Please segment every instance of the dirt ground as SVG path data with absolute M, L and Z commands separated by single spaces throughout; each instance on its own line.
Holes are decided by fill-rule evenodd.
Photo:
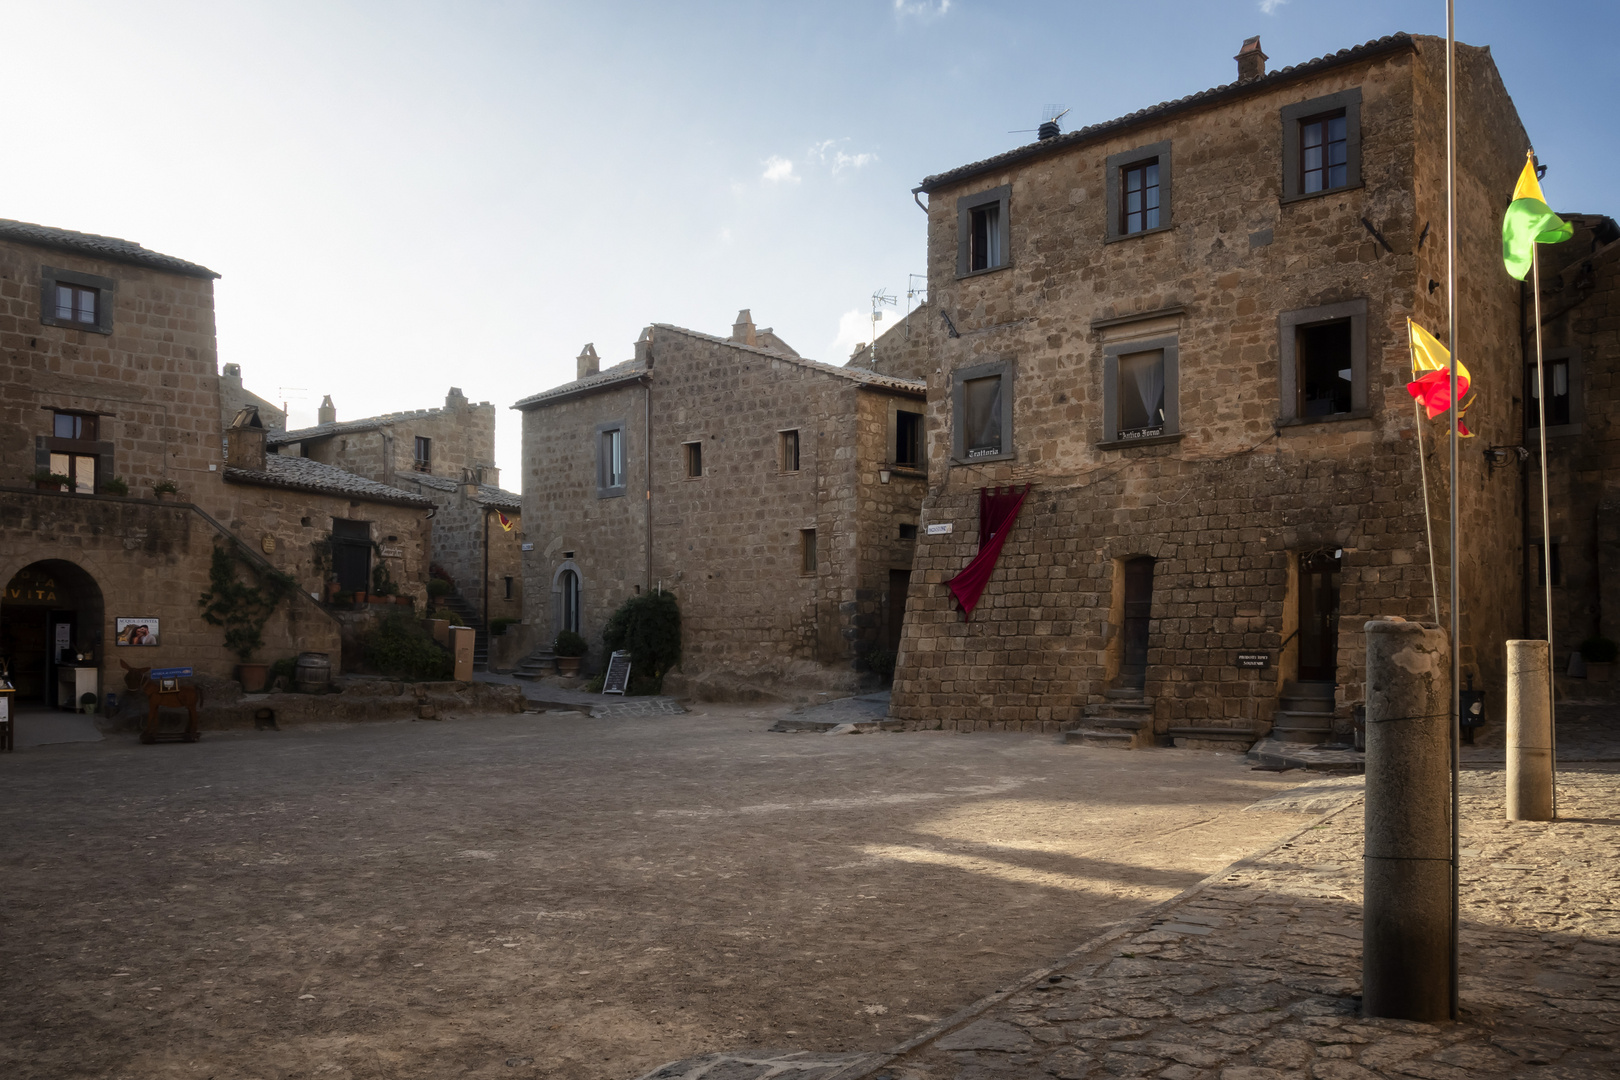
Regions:
M 47 1078 L 630 1078 L 673 1058 L 741 1046 L 801 1046 L 825 1051 L 882 1049 L 1082 942 L 1099 928 L 1155 902 L 1299 826 L 1303 815 L 1240 811 L 1301 777 L 1252 772 L 1235 756 L 1172 750 L 1130 753 L 1062 746 L 1048 736 L 923 733 L 842 736 L 766 733 L 775 713 L 760 707 L 709 707 L 688 716 L 590 721 L 577 713 L 207 734 L 201 744 L 142 746 L 126 735 L 100 743 L 36 747 L 0 759 L 0 1076 Z

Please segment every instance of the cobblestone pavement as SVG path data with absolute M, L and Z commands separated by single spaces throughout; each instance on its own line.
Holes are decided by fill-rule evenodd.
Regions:
M 836 1072 L 840 1080 L 993 1080 L 1158 1077 L 1169 1080 L 1370 1080 L 1374 1078 L 1576 1080 L 1620 1077 L 1620 900 L 1613 885 L 1620 860 L 1620 769 L 1590 765 L 1563 770 L 1558 788 L 1563 819 L 1554 823 L 1510 823 L 1502 820 L 1504 776 L 1498 769 L 1470 770 L 1463 775 L 1462 1022 L 1438 1025 L 1358 1017 L 1362 827 L 1359 798 L 1280 844 L 1091 942 L 1057 967 L 1033 975 L 924 1033 L 889 1059 Z M 728 1080 L 753 1080 L 768 1073 L 760 1069 L 724 1073 Z
M 603 719 L 683 714 L 687 711 L 674 698 L 666 696 L 634 697 L 593 693 L 561 684 L 561 680 L 546 678 L 528 680 L 494 672 L 479 672 L 475 677 L 480 681 L 521 687 L 532 709 L 550 707 L 565 710 L 570 706 L 577 706 L 580 711 L 587 711 L 592 718 Z

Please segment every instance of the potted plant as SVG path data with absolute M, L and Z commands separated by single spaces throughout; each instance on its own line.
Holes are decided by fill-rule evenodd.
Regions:
M 47 470 L 40 470 L 33 474 L 32 481 L 38 490 L 45 491 L 57 491 L 64 492 L 72 490 L 73 482 L 69 476 L 51 472 Z
M 224 645 L 241 661 L 236 671 L 245 693 L 259 693 L 265 690 L 270 665 L 254 662 L 252 657 L 263 644 L 262 630 L 275 608 L 298 590 L 297 582 L 291 577 L 266 566 L 253 567 L 260 584 L 250 585 L 236 578 L 236 562 L 243 557 L 234 547 L 216 546 L 212 558 L 209 590 L 198 597 L 204 619 L 211 624 L 224 627 Z
M 121 476 L 114 476 L 102 481 L 100 488 L 102 493 L 120 496 L 127 496 L 129 492 L 129 485 Z
M 571 630 L 563 630 L 557 635 L 553 647 L 558 675 L 565 677 L 572 677 L 578 674 L 582 658 L 588 651 L 588 644 L 581 635 Z
M 98 696 L 92 692 L 86 692 L 80 696 L 79 701 L 80 707 L 83 714 L 89 715 L 95 712 L 98 701 Z
M 328 581 L 325 586 L 325 595 L 329 601 L 333 600 L 342 590 L 341 584 L 336 581 Z
M 161 501 L 177 494 L 178 489 L 177 485 L 172 479 L 162 478 L 152 484 L 153 496 Z
M 427 583 L 427 593 L 431 601 L 441 599 L 449 594 L 452 590 L 452 585 L 448 580 L 432 576 Z
M 1580 644 L 1579 651 L 1586 664 L 1588 681 L 1606 682 L 1610 680 L 1611 666 L 1620 652 L 1620 646 L 1614 641 L 1596 634 Z

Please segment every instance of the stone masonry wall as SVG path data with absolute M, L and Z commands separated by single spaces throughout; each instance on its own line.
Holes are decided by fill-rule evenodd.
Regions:
M 487 619 L 500 618 L 522 619 L 521 516 L 517 509 L 504 509 L 514 528 L 509 532 L 502 529 L 496 516 L 499 508 L 485 504 L 476 497 L 476 485 L 459 485 L 452 493 L 421 486 L 418 491 L 435 499 L 439 507 L 434 519 L 433 561 L 449 574 L 461 596 L 480 613 L 488 601 Z M 507 596 L 504 577 L 513 577 L 511 597 Z M 418 487 L 407 483 L 408 490 Z
M 855 620 L 858 644 L 887 651 L 889 624 L 899 613 L 890 610 L 890 571 L 910 573 L 919 540 L 901 538 L 899 527 L 903 524 L 917 530 L 926 488 L 926 471 L 894 465 L 894 413 L 898 410 L 922 412 L 927 404 L 911 397 L 864 391 L 857 395 L 856 409 L 859 500 L 856 519 L 858 566 L 857 610 Z M 889 472 L 888 483 L 882 481 L 881 471 Z
M 1425 55 L 1389 54 L 1137 127 L 930 192 L 930 298 L 951 316 L 959 338 L 925 324 L 939 372 L 929 374 L 929 490 L 923 524 L 953 522 L 953 534 L 920 538 L 892 708 L 897 717 L 954 726 L 1071 725 L 1117 673 L 1116 561 L 1143 554 L 1156 558 L 1146 689 L 1159 731 L 1181 725 L 1251 727 L 1267 723 L 1297 652 L 1287 639 L 1297 598 L 1292 566 L 1311 550 L 1342 550 L 1338 669 L 1340 716 L 1363 698 L 1361 624 L 1374 615 L 1430 616 L 1428 560 L 1408 372 L 1407 313 L 1439 330 L 1427 287 L 1439 223 L 1427 177 L 1432 102 L 1413 85 L 1429 79 L 1433 42 L 1419 41 Z M 1519 605 L 1518 577 L 1489 567 L 1515 550 L 1514 480 L 1486 474 L 1478 446 L 1504 440 L 1513 416 L 1517 355 L 1486 343 L 1511 337 L 1517 297 L 1486 237 L 1499 226 L 1500 198 L 1487 207 L 1507 145 L 1523 137 L 1484 50 L 1464 49 L 1464 85 L 1480 104 L 1463 128 L 1475 146 L 1458 161 L 1464 175 L 1461 317 L 1466 360 L 1483 392 L 1467 420 L 1482 433 L 1463 455 L 1463 534 L 1475 545 L 1465 563 L 1465 658 L 1485 685 L 1500 687 L 1502 639 L 1517 632 L 1503 617 Z M 1278 424 L 1280 313 L 1354 300 L 1367 303 L 1367 412 L 1312 423 Z M 1168 334 L 1179 341 L 1180 439 L 1119 449 L 1102 447 L 1103 344 Z M 1285 204 L 1279 200 L 1282 107 L 1359 86 L 1363 186 Z M 949 372 L 990 360 L 1009 360 L 1014 370 L 1013 461 L 952 465 Z M 1164 140 L 1172 141 L 1171 228 L 1105 244 L 1106 156 Z M 1034 486 L 973 621 L 965 623 L 943 585 L 978 551 L 978 488 L 1027 482 Z M 994 272 L 956 278 L 956 197 L 1010 183 L 1011 266 Z M 1434 479 L 1440 422 L 1425 422 L 1433 501 L 1444 509 L 1445 487 Z M 1276 662 L 1263 672 L 1235 668 L 1235 650 L 1268 650 Z

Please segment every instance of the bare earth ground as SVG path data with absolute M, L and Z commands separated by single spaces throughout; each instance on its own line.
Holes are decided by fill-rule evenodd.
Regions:
M 1132 754 L 1063 746 L 1046 736 L 923 733 L 840 736 L 766 734 L 779 709 L 710 706 L 696 715 L 595 721 L 571 714 L 206 734 L 201 744 L 138 745 L 131 735 L 0 756 L 0 1075 L 19 1078 L 633 1077 L 669 1059 L 746 1045 L 813 1046 L 827 1051 L 884 1049 L 1133 913 L 1301 826 L 1306 813 L 1243 814 L 1241 808 L 1304 778 L 1251 772 L 1237 756 L 1170 750 Z

